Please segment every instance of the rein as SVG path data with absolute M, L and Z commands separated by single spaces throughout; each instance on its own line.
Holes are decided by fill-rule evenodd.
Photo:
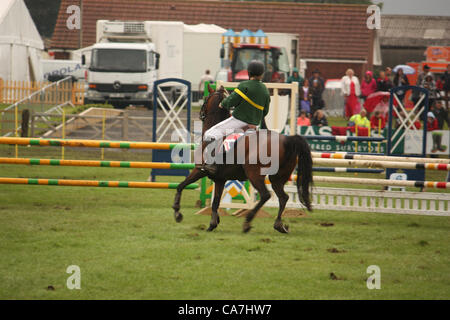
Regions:
M 208 113 L 207 110 L 208 101 L 215 95 L 219 95 L 220 100 L 219 104 L 224 98 L 223 96 L 228 97 L 229 95 L 228 91 L 226 90 L 223 91 L 217 91 L 209 95 L 203 104 L 201 109 L 199 117 L 201 121 L 204 121 L 208 115 L 213 114 L 220 112 L 220 110 L 217 110 L 213 112 Z

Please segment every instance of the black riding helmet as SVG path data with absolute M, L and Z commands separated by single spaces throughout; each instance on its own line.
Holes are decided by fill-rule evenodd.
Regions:
M 249 77 L 249 78 L 253 76 L 259 76 L 263 75 L 264 71 L 264 65 L 261 61 L 257 60 L 252 60 L 249 64 L 247 69 Z

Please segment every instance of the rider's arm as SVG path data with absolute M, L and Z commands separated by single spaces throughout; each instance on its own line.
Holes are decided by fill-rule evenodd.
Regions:
M 229 109 L 236 106 L 241 102 L 242 98 L 242 97 L 234 91 L 231 94 L 221 102 L 221 106 L 226 109 L 229 110 L 231 110 Z M 247 89 L 242 86 L 242 84 L 239 84 L 238 89 L 244 92 L 248 91 L 247 90 Z

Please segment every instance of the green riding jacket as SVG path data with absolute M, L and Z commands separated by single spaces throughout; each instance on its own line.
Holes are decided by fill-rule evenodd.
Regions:
M 266 86 L 260 80 L 249 80 L 240 83 L 237 89 L 231 93 L 229 97 L 225 98 L 221 103 L 223 107 L 229 110 L 231 107 L 235 107 L 232 116 L 237 119 L 253 125 L 259 125 L 267 114 L 268 114 L 270 101 L 270 95 Z M 246 96 L 250 101 L 243 97 L 242 94 Z

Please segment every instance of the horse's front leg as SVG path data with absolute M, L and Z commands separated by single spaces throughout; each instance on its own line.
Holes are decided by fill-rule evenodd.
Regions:
M 218 180 L 220 181 L 213 181 L 215 182 L 215 186 L 214 199 L 212 205 L 212 211 L 210 225 L 207 231 L 211 231 L 215 229 L 218 225 L 220 221 L 218 210 L 222 195 L 224 189 L 225 181 L 224 181 Z
M 181 222 L 183 218 L 183 216 L 179 210 L 180 210 L 180 204 L 182 192 L 185 187 L 190 184 L 202 178 L 202 177 L 206 176 L 206 173 L 201 170 L 197 168 L 194 168 L 187 178 L 182 182 L 178 185 L 177 190 L 172 208 L 174 209 L 174 217 L 176 222 Z

